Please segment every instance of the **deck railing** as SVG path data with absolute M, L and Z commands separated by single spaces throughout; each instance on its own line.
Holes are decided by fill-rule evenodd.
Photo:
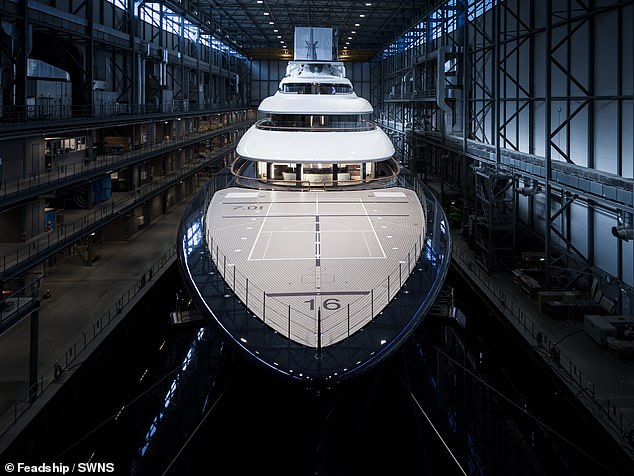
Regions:
M 236 145 L 230 144 L 214 151 L 211 157 L 199 157 L 186 164 L 181 168 L 165 175 L 156 177 L 153 181 L 143 185 L 137 189 L 102 204 L 74 221 L 61 224 L 51 231 L 45 232 L 29 240 L 25 244 L 17 245 L 14 250 L 7 254 L 0 256 L 0 276 L 7 276 L 16 274 L 16 270 L 44 260 L 53 253 L 58 252 L 65 247 L 69 246 L 88 234 L 115 219 L 123 212 L 140 205 L 149 198 L 181 181 L 185 177 L 190 175 L 213 161 L 231 152 Z
M 389 173 L 383 176 L 375 177 L 368 177 L 351 180 L 340 180 L 328 179 L 320 181 L 312 181 L 303 179 L 297 180 L 289 180 L 274 178 L 265 178 L 255 177 L 255 170 L 253 166 L 254 162 L 250 160 L 239 157 L 231 165 L 230 169 L 232 174 L 236 179 L 237 184 L 247 187 L 260 189 L 265 188 L 276 190 L 281 190 L 290 188 L 308 190 L 324 190 L 349 189 L 353 187 L 358 188 L 386 188 L 394 186 L 401 171 L 401 166 L 393 159 L 381 162 L 387 168 Z M 246 175 L 247 171 L 251 171 L 253 175 Z
M 160 154 L 166 153 L 204 141 L 218 135 L 251 126 L 252 120 L 237 122 L 229 121 L 221 127 L 207 131 L 190 133 L 181 138 L 165 139 L 153 144 L 146 144 L 141 147 L 125 152 L 96 154 L 91 157 L 77 157 L 73 159 L 57 158 L 50 168 L 32 173 L 26 177 L 0 178 L 0 208 L 10 202 L 24 199 L 25 194 L 36 193 L 75 183 L 88 178 L 127 166 Z
M 104 120 L 128 119 L 135 116 L 162 115 L 196 113 L 209 114 L 229 112 L 238 108 L 248 109 L 246 105 L 242 105 L 235 101 L 222 104 L 201 104 L 191 103 L 187 100 L 174 100 L 161 104 L 137 104 L 105 102 L 92 105 L 44 104 L 21 106 L 4 106 L 0 108 L 0 132 L 4 128 L 13 129 L 17 126 L 30 124 L 35 125 L 39 123 L 44 124 L 55 120 L 56 125 L 62 122 L 77 123 L 84 122 L 88 119 Z
M 317 308 L 312 313 L 304 309 L 299 309 L 277 297 L 269 295 L 232 262 L 231 257 L 222 252 L 212 238 L 206 243 L 215 266 L 233 294 L 252 311 L 255 316 L 287 338 L 301 338 L 300 336 L 314 336 L 313 346 L 326 346 L 344 339 L 360 329 L 384 309 L 401 290 L 402 286 L 413 272 L 426 245 L 425 234 L 420 234 L 404 259 L 385 274 L 378 285 L 373 287 L 370 291 L 361 293 L 346 306 L 341 306 L 336 299 L 325 298 L 321 310 Z M 319 327 L 315 316 L 320 310 L 322 316 Z
M 472 257 L 456 244 L 453 248 L 453 258 L 474 275 L 480 286 L 493 295 L 504 310 L 504 314 L 510 317 L 521 334 L 536 350 L 540 352 L 554 372 L 559 375 L 566 384 L 573 388 L 578 399 L 586 404 L 593 414 L 625 442 L 626 437 L 634 430 L 634 420 L 625 416 L 615 402 L 611 402 L 609 397 L 595 390 L 595 385 L 589 376 L 583 373 L 570 356 L 557 345 L 562 340 L 552 338 L 549 333 L 534 323 L 523 308 L 512 300 L 503 286 L 497 285 Z M 629 446 L 624 444 L 624 449 Z
M 257 121 L 255 125 L 257 129 L 272 131 L 308 132 L 358 132 L 369 131 L 377 129 L 377 125 L 370 121 L 360 121 L 356 122 L 350 121 L 336 121 L 323 125 L 312 125 L 312 126 L 281 123 L 277 124 L 268 119 Z
M 67 373 L 78 359 L 106 329 L 110 329 L 111 324 L 121 316 L 125 315 L 137 301 L 139 294 L 150 288 L 145 286 L 160 277 L 162 272 L 175 262 L 176 248 L 172 247 L 166 251 L 162 257 L 150 266 L 128 290 L 120 295 L 119 299 L 108 308 L 102 312 L 100 316 L 91 322 L 70 342 L 59 356 L 55 363 L 38 376 L 37 381 L 25 390 L 0 417 L 0 436 L 5 434 L 44 393 L 54 384 L 58 384 L 65 379 Z

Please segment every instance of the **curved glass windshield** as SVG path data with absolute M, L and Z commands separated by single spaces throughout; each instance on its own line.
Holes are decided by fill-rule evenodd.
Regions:
M 341 127 L 368 126 L 369 115 L 361 115 L 357 114 L 345 115 L 309 115 L 287 114 L 274 114 L 269 117 L 267 123 L 272 126 L 292 128 L 330 127 L 336 128 Z
M 311 94 L 348 94 L 353 92 L 353 89 L 351 85 L 343 83 L 287 83 L 281 86 L 281 91 L 284 93 Z

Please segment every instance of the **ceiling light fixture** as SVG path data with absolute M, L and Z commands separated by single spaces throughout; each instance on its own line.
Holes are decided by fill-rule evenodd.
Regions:
M 365 6 L 371 6 L 372 4 L 373 3 L 367 2 L 366 1 Z
M 278 29 L 274 29 L 273 32 L 277 33 L 279 30 Z
M 361 25 L 359 23 L 355 23 L 355 27 L 359 27 Z
M 353 30 L 352 32 L 351 30 L 351 34 L 355 34 L 357 32 Z
M 262 4 L 263 2 L 263 0 L 257 0 L 256 4 L 257 3 L 258 4 Z
M 264 12 L 265 17 L 266 16 L 269 16 L 269 12 Z
M 274 25 L 274 22 L 273 21 L 269 21 L 270 26 L 271 25 Z
M 360 16 L 359 14 L 360 18 L 365 18 L 365 14 L 360 14 Z
M 348 40 L 352 40 L 352 37 L 348 37 Z

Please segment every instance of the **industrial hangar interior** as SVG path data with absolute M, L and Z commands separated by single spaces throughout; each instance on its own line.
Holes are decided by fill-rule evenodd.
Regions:
M 22 466 L 96 464 L 95 470 L 127 474 L 189 474 L 201 465 L 244 459 L 234 473 L 276 469 L 277 474 L 381 474 L 414 468 L 421 474 L 632 474 L 634 459 L 633 175 L 634 171 L 634 7 L 631 0 L 172 0 L 0 0 L 0 449 L 6 472 Z M 275 394 L 276 379 L 242 364 L 203 321 L 171 322 L 168 315 L 186 301 L 177 269 L 177 231 L 185 209 L 200 190 L 236 158 L 236 144 L 258 118 L 258 104 L 275 93 L 294 54 L 295 27 L 332 27 L 334 60 L 342 63 L 357 95 L 373 105 L 371 120 L 393 141 L 395 160 L 432 190 L 444 208 L 451 233 L 451 267 L 447 284 L 422 326 L 400 351 L 371 373 L 334 388 L 289 388 Z

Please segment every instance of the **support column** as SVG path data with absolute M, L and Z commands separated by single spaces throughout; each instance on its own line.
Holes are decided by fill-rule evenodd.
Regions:
M 36 308 L 32 312 L 30 318 L 30 339 L 29 362 L 29 401 L 32 402 L 38 397 L 38 359 L 39 337 L 39 300 L 36 304 Z
M 552 200 L 551 196 L 552 192 L 551 179 L 552 166 L 551 147 L 551 129 L 552 87 L 552 19 L 553 14 L 552 7 L 552 0 L 546 0 L 546 26 L 545 30 L 546 40 L 546 51 L 547 51 L 545 68 L 545 118 L 544 122 L 545 160 L 545 211 L 544 215 L 545 227 L 544 231 L 545 257 L 544 290 L 550 289 L 551 253 L 551 216 Z

